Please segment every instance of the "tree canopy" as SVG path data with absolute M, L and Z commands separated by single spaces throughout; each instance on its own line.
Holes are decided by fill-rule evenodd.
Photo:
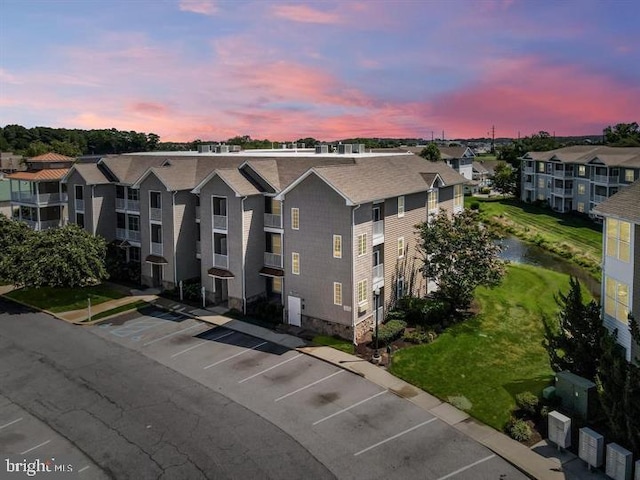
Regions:
M 497 163 L 494 168 L 493 185 L 497 191 L 504 195 L 515 193 L 517 181 L 517 171 L 511 166 L 502 161 Z
M 480 223 L 477 212 L 466 210 L 450 217 L 443 211 L 417 226 L 420 238 L 418 248 L 422 255 L 423 263 L 421 270 L 424 277 L 435 282 L 438 288 L 436 294 L 454 308 L 464 309 L 468 308 L 473 297 L 473 290 L 480 285 L 492 287 L 499 284 L 505 272 L 504 263 L 498 257 L 501 247 L 493 241 L 489 233 Z
M 436 144 L 434 143 L 430 143 L 424 148 L 423 148 L 419 155 L 420 156 L 432 162 L 438 162 L 441 158 L 441 153 Z
M 604 129 L 605 141 L 607 144 L 615 146 L 640 146 L 640 128 L 637 122 L 633 122 L 631 123 L 619 123 L 614 126 L 609 126 Z

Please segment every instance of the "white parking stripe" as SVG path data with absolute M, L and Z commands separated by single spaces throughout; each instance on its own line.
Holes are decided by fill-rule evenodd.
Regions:
M 183 329 L 164 336 L 149 342 L 148 342 L 142 345 L 144 346 L 142 347 L 147 346 L 178 334 L 192 329 L 204 325 L 206 325 L 202 323 L 199 323 Z
M 16 423 L 24 419 L 21 417 L 19 418 L 1 426 L 0 425 L 0 430 L 5 428 Z
M 428 420 L 406 430 L 386 439 L 379 442 L 358 452 L 353 455 L 358 456 L 377 447 L 395 439 L 432 422 L 438 419 L 435 417 L 429 420 Z
M 374 395 L 370 397 L 360 401 L 348 407 L 338 411 L 313 423 L 314 426 L 336 416 L 349 410 L 365 403 L 387 392 L 386 390 Z
M 265 341 L 246 350 L 242 351 L 224 359 L 204 367 L 204 369 L 208 369 L 215 366 L 225 362 L 241 355 L 249 352 L 259 347 L 268 343 L 268 342 Z
M 316 385 L 324 381 L 329 379 L 334 376 L 344 372 L 344 370 L 340 370 L 336 372 L 327 376 L 310 384 L 300 388 L 294 391 L 284 395 L 274 400 L 277 402 L 283 399 L 293 395 L 299 392 Z
M 20 455 L 23 455 L 30 452 L 35 450 L 51 442 L 51 440 L 48 440 L 44 442 L 31 448 L 20 453 Z
M 203 345 L 207 344 L 211 341 L 215 341 L 226 337 L 231 335 L 236 332 L 231 331 L 233 332 L 228 332 L 220 336 L 207 341 L 202 341 L 202 342 L 195 345 L 187 348 L 175 354 L 171 355 L 171 358 L 173 358 Z
M 489 456 L 475 462 L 457 470 L 449 474 L 439 478 L 438 480 L 444 480 L 452 477 L 462 472 L 479 464 L 489 460 L 497 456 L 493 454 Z
M 90 468 L 90 466 L 86 466 L 84 467 L 79 470 L 78 469 L 78 473 L 83 473 L 81 472 L 85 471 Z
M 238 382 L 240 384 L 263 374 L 278 367 L 296 359 L 304 356 L 304 354 L 299 354 L 296 356 L 288 359 L 264 370 L 248 377 Z

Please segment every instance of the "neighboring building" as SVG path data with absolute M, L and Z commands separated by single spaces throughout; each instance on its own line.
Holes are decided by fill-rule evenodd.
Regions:
M 26 159 L 27 170 L 14 172 L 6 176 L 10 181 L 11 207 L 13 211 L 13 218 L 25 222 L 32 228 L 36 230 L 43 230 L 60 226 L 66 223 L 68 217 L 66 212 L 67 196 L 65 187 L 60 181 L 68 171 L 75 159 L 54 153 L 48 153 L 39 156 Z
M 14 154 L 11 152 L 0 152 L 0 171 L 7 172 L 12 172 L 18 170 L 25 170 L 26 167 L 23 161 L 23 156 Z
M 492 184 L 492 178 L 494 173 L 493 166 L 489 164 L 486 164 L 480 161 L 474 161 L 472 164 L 473 177 L 473 181 L 476 182 L 479 188 L 490 187 Z
M 0 214 L 4 214 L 6 217 L 11 218 L 11 211 L 12 213 L 11 204 L 10 185 L 10 181 L 1 174 L 0 175 Z
M 522 178 L 521 199 L 526 202 L 544 201 L 554 210 L 560 212 L 576 211 L 594 216 L 592 212 L 594 207 L 640 177 L 640 147 L 573 146 L 545 152 L 529 152 L 522 157 Z
M 450 212 L 463 209 L 463 178 L 442 162 L 434 163 L 404 152 L 364 153 L 363 147 L 348 145 L 331 154 L 322 148 L 231 152 L 201 145 L 200 152 L 171 152 L 108 156 L 93 164 L 75 164 L 63 181 L 68 185 L 70 219 L 128 249 L 130 261 L 141 263 L 143 284 L 173 289 L 179 281 L 199 277 L 208 301 L 245 311 L 248 305 L 266 297 L 285 306 L 285 318 L 289 323 L 357 340 L 373 325 L 375 312 L 411 290 L 426 294 L 426 284 L 418 271 L 415 225 L 442 208 Z
M 628 361 L 640 355 L 639 346 L 633 342 L 629 329 L 630 315 L 640 322 L 640 179 L 634 183 L 601 203 L 594 209 L 594 213 L 604 217 L 603 252 L 603 279 L 602 296 L 604 325 L 611 331 L 617 330 L 617 341 L 625 348 Z
M 473 150 L 465 146 L 443 146 L 437 145 L 441 155 L 441 160 L 469 181 L 473 181 L 473 170 L 472 165 L 474 161 L 475 157 Z M 425 145 L 420 145 L 415 147 L 403 147 L 400 149 L 417 155 L 425 148 Z

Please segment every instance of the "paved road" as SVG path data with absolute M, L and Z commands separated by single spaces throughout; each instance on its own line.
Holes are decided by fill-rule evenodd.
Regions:
M 0 319 L 0 394 L 16 408 L 48 426 L 54 433 L 80 451 L 89 464 L 97 466 L 93 475 L 82 478 L 99 478 L 99 468 L 106 477 L 117 479 L 160 479 L 243 478 L 334 478 L 332 474 L 291 436 L 253 412 L 224 396 L 134 351 L 91 334 L 87 329 L 67 324 L 40 313 L 32 313 L 0 299 Z M 0 430 L 0 454 L 17 453 L 9 437 L 37 444 L 40 432 L 29 439 L 30 431 L 20 430 L 19 422 Z M 38 452 L 43 455 L 52 455 L 45 444 Z

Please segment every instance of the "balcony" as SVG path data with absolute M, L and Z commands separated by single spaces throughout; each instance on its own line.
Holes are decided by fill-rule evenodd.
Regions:
M 533 182 L 524 182 L 524 186 L 525 190 L 532 190 L 534 189 L 534 185 Z
M 27 192 L 12 191 L 11 194 L 11 200 L 15 202 L 36 205 L 51 205 L 63 203 L 66 203 L 68 198 L 66 193 L 43 193 L 38 195 Z
M 264 266 L 278 268 L 283 268 L 282 259 L 282 255 L 276 253 L 264 252 Z
M 384 264 L 373 265 L 373 282 L 372 289 L 380 288 L 384 286 Z
M 195 217 L 196 221 L 200 221 L 200 206 L 196 206 L 195 209 Z
M 221 230 L 226 231 L 227 229 L 227 216 L 217 215 L 213 215 L 212 224 L 213 222 L 213 229 L 216 230 Z
M 120 240 L 127 240 L 140 243 L 140 231 L 131 230 L 120 228 L 116 228 L 116 238 Z
M 140 209 L 140 201 L 136 200 L 130 200 L 122 198 L 116 198 L 116 209 L 121 210 L 125 210 L 139 213 Z
M 573 189 L 571 188 L 563 188 L 557 187 L 553 189 L 553 191 L 554 195 L 563 196 L 569 196 L 569 197 L 573 195 Z
M 277 228 L 281 229 L 282 227 L 282 215 L 278 214 L 274 214 L 266 213 L 264 215 L 264 226 L 266 227 Z
M 52 220 L 40 221 L 40 222 L 32 220 L 23 219 L 22 221 L 28 225 L 32 229 L 38 231 L 46 230 L 59 227 L 61 224 L 60 220 Z
M 214 253 L 214 260 L 213 258 L 214 267 L 228 269 L 228 255 L 218 254 L 219 253 Z
M 608 184 L 617 184 L 618 182 L 618 177 L 616 176 L 600 175 L 593 175 L 591 180 L 595 183 Z
M 591 201 L 592 202 L 596 203 L 600 203 L 607 199 L 608 197 L 605 195 L 593 195 Z
M 151 242 L 151 254 L 154 255 L 162 256 L 163 254 L 163 243 Z
M 575 171 L 571 170 L 558 169 L 553 171 L 553 175 L 554 177 L 563 178 L 572 178 Z
M 534 172 L 534 167 L 532 166 L 525 166 L 523 169 L 524 172 L 528 174 L 533 174 Z
M 76 199 L 74 204 L 75 206 L 75 210 L 78 211 L 84 211 L 84 200 L 80 199 Z
M 374 221 L 373 224 L 373 244 L 374 246 L 384 242 L 384 222 L 385 221 L 382 220 L 378 221 Z
M 201 254 L 201 243 L 200 241 L 196 241 L 196 256 L 198 256 L 198 258 Z
M 156 221 L 161 222 L 162 220 L 162 210 L 163 209 L 150 207 L 149 212 L 149 217 L 151 221 Z

